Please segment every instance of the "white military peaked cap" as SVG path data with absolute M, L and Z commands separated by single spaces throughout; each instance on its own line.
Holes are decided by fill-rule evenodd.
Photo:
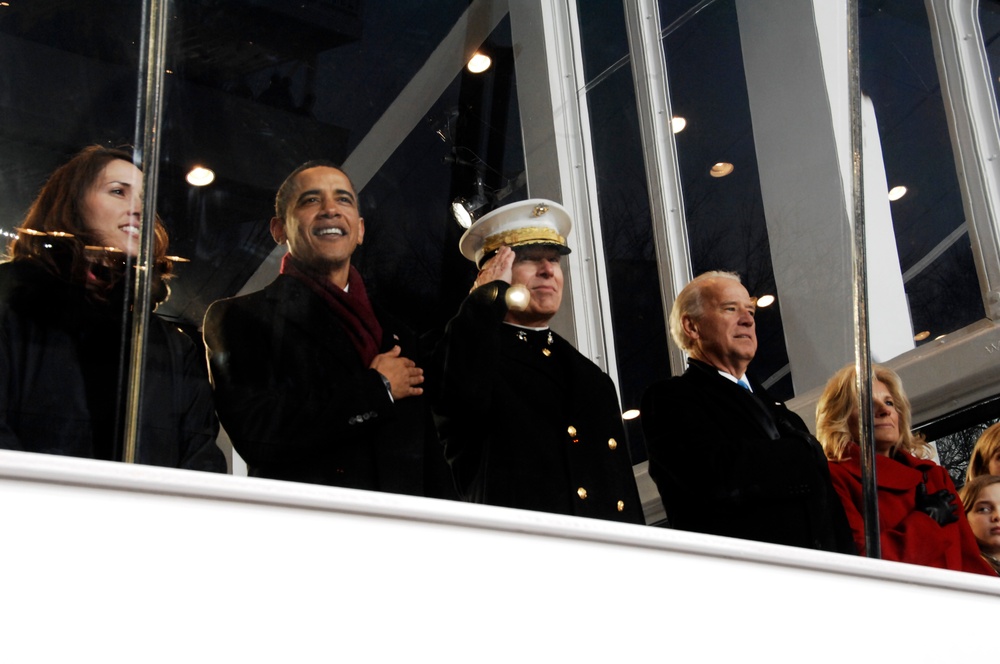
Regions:
M 566 240 L 572 225 L 568 212 L 560 204 L 544 199 L 529 199 L 500 207 L 479 219 L 466 231 L 460 240 L 460 249 L 463 255 L 478 266 L 502 246 L 516 247 L 530 245 L 548 245 L 557 247 L 562 254 L 571 253 Z

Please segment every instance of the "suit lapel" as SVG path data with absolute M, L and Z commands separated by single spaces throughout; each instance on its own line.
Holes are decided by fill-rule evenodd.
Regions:
M 319 352 L 325 350 L 341 357 L 351 356 L 358 365 L 362 364 L 360 358 L 338 317 L 321 298 L 304 285 L 299 283 L 293 278 L 282 275 L 273 284 L 274 288 L 268 292 L 268 297 L 272 302 L 278 321 L 283 322 L 286 327 L 285 334 L 293 334 L 301 343 L 311 346 Z
M 752 386 L 755 391 L 751 392 L 720 375 L 716 369 L 708 365 L 694 361 L 688 361 L 692 374 L 709 389 L 710 393 L 714 395 L 723 395 L 729 402 L 732 407 L 741 411 L 754 422 L 769 438 L 774 439 L 781 438 L 775 423 L 770 399 L 762 387 L 756 384 Z

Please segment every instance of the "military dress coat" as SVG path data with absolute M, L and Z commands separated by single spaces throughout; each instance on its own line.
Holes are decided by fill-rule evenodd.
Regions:
M 607 375 L 555 332 L 531 330 L 502 323 L 507 310 L 504 296 L 509 285 L 499 280 L 478 288 L 466 298 L 457 316 L 449 322 L 434 361 L 439 375 L 433 400 L 434 419 L 459 492 L 465 500 L 479 503 L 644 524 L 615 386 Z
M 882 559 L 996 576 L 989 564 L 981 557 L 977 542 L 965 515 L 951 479 L 946 470 L 930 460 L 922 459 L 898 450 L 891 458 L 881 454 L 876 455 L 876 472 L 881 554 Z M 862 484 L 859 445 L 851 443 L 843 460 L 829 462 L 834 487 L 843 503 L 859 553 L 865 551 Z M 924 482 L 928 496 L 945 489 L 955 497 L 957 521 L 943 526 L 916 507 L 916 490 Z
M 88 297 L 83 286 L 65 281 L 31 259 L 0 264 L 0 448 L 108 460 L 122 460 L 125 396 L 122 367 L 122 338 L 131 328 L 130 318 L 124 315 L 124 284 L 122 280 L 103 303 Z M 147 330 L 141 417 L 135 460 L 142 464 L 218 472 L 226 472 L 226 459 L 216 444 L 218 429 L 203 354 L 198 346 L 180 329 L 152 313 Z
M 215 302 L 205 314 L 204 335 L 220 420 L 241 457 L 246 461 L 250 476 L 417 495 L 425 495 L 425 440 L 431 419 L 421 396 L 409 397 L 394 403 L 380 374 L 363 363 L 334 310 L 306 285 L 291 276 L 281 275 L 261 291 Z M 412 357 L 414 341 L 386 326 L 386 316 L 377 314 L 383 329 L 382 353 L 400 344 L 403 356 Z M 435 441 L 432 449 L 443 469 L 445 464 Z
M 764 388 L 751 380 L 753 393 L 720 375 L 715 368 L 692 358 L 685 374 L 652 385 L 643 396 L 641 416 L 649 457 L 649 471 L 661 495 L 670 525 L 679 529 L 808 548 L 855 553 L 842 505 L 832 487 L 825 455 L 800 418 L 769 396 Z

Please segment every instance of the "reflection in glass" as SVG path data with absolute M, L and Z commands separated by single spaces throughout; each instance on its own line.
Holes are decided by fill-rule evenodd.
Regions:
M 924 343 L 983 319 L 984 309 L 965 220 L 953 152 L 926 10 L 923 3 L 888 3 L 861 1 L 859 11 L 861 79 L 862 90 L 873 102 L 888 186 L 905 185 L 905 194 L 891 203 L 892 223 L 914 332 L 927 331 Z
M 660 3 L 664 50 L 667 64 L 673 113 L 686 119 L 685 131 L 675 134 L 685 208 L 693 273 L 719 269 L 738 272 L 752 297 L 777 293 L 763 208 L 735 3 L 731 0 L 719 0 L 709 3 L 692 0 L 680 3 Z M 758 349 L 751 369 L 775 397 L 785 399 L 793 395 L 781 320 L 780 305 L 757 311 Z

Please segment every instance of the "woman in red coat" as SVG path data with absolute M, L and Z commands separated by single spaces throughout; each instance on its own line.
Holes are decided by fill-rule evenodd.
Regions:
M 882 559 L 992 575 L 993 571 L 980 556 L 978 547 L 947 471 L 930 459 L 931 451 L 921 436 L 911 433 L 910 405 L 897 374 L 886 367 L 874 365 L 872 387 L 879 520 Z M 845 508 L 859 552 L 865 552 L 860 456 L 858 404 L 854 365 L 849 365 L 836 373 L 829 381 L 817 405 L 817 435 L 829 460 L 832 482 Z

